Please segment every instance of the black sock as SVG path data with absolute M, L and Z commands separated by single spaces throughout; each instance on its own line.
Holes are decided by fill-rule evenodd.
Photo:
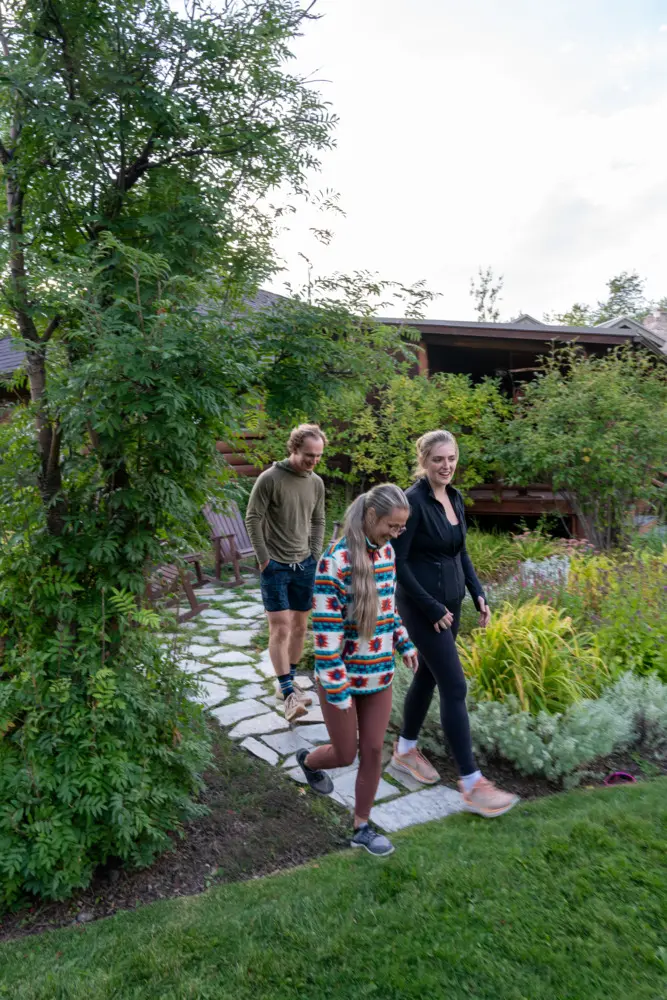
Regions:
M 290 664 L 290 676 L 293 683 L 294 681 L 298 664 Z

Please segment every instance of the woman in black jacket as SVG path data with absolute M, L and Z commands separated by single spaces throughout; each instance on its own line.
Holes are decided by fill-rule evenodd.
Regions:
M 405 531 L 394 543 L 398 584 L 396 596 L 399 612 L 419 655 L 419 666 L 406 696 L 402 731 L 392 758 L 393 766 L 410 774 L 425 785 L 439 781 L 438 773 L 417 748 L 418 737 L 437 685 L 439 690 L 442 725 L 461 774 L 459 785 L 466 809 L 488 817 L 503 815 L 517 803 L 518 797 L 500 790 L 482 776 L 474 760 L 466 701 L 467 686 L 455 643 L 466 586 L 480 614 L 480 627 L 487 627 L 491 612 L 465 546 L 466 525 L 463 498 L 451 484 L 458 460 L 458 449 L 455 438 L 449 431 L 437 430 L 424 435 L 417 441 L 418 481 L 406 492 L 412 508 Z

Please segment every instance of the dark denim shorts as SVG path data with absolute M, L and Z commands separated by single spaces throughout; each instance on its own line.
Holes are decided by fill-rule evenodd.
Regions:
M 261 574 L 260 579 L 262 599 L 266 610 L 270 612 L 289 610 L 304 612 L 311 610 L 317 561 L 310 555 L 300 564 L 284 564 L 271 559 Z

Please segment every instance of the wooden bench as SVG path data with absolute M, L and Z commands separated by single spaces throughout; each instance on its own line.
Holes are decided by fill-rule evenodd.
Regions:
M 235 577 L 234 582 L 229 586 L 241 586 L 244 582 L 241 576 L 241 560 L 252 557 L 254 565 L 247 567 L 258 574 L 259 568 L 244 520 L 235 501 L 228 501 L 225 513 L 216 511 L 208 504 L 202 511 L 211 531 L 211 537 L 214 549 L 216 580 L 220 582 L 223 564 L 228 563 L 232 565 Z
M 200 602 L 194 591 L 190 570 L 185 567 L 174 564 L 164 564 L 156 568 L 147 580 L 146 595 L 151 604 L 166 598 L 165 602 L 167 607 L 179 606 L 181 602 L 179 592 L 184 591 L 190 606 L 189 610 L 177 613 L 177 619 L 180 623 L 191 619 L 207 608 L 209 604 Z M 185 561 L 194 565 L 196 582 L 200 585 L 208 580 L 203 575 L 201 569 L 201 558 L 198 554 L 185 557 Z

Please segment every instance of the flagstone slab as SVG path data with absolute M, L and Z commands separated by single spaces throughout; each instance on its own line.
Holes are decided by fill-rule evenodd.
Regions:
M 209 665 L 199 660 L 189 659 L 177 659 L 178 666 L 187 673 L 194 674 L 201 673 Z
M 279 757 L 275 752 L 265 745 L 252 737 L 248 737 L 240 745 L 254 755 L 262 759 L 274 767 L 279 762 Z
M 217 718 L 221 725 L 226 726 L 230 726 L 246 718 L 269 713 L 268 708 L 260 702 L 253 699 L 246 699 L 234 702 L 227 705 L 213 709 L 211 714 Z
M 313 743 L 326 743 L 330 742 L 328 730 L 324 724 L 307 725 L 299 724 L 299 734 L 305 739 Z M 308 721 L 304 718 L 304 722 Z
M 261 604 L 252 604 L 248 605 L 245 605 L 234 609 L 239 616 L 243 618 L 256 618 L 263 617 L 266 612 L 264 606 Z
M 226 680 L 234 680 L 244 682 L 256 682 L 258 687 L 262 677 L 250 666 L 240 664 L 220 667 L 216 665 L 215 670 L 216 674 Z M 263 686 L 260 693 L 265 694 Z
M 209 658 L 215 653 L 215 647 L 212 648 L 208 646 L 197 643 L 187 647 L 187 652 L 194 658 L 198 659 L 203 658 Z
M 212 663 L 219 664 L 232 664 L 253 663 L 252 657 L 245 653 L 235 650 L 225 650 L 227 651 L 215 652 L 208 657 Z
M 358 767 L 350 769 L 346 774 L 340 775 L 334 778 L 334 789 L 336 793 L 344 799 L 347 806 L 353 807 L 355 803 L 355 789 L 358 771 Z M 375 801 L 380 801 L 400 794 L 400 790 L 387 782 L 381 778 L 376 792 Z
M 267 678 L 276 678 L 275 670 L 270 660 L 269 659 L 260 657 L 256 664 L 256 668 Z
M 200 696 L 203 704 L 207 707 L 211 707 L 217 705 L 226 700 L 229 696 L 229 688 L 222 682 L 215 682 L 207 680 L 201 683 L 201 691 Z
M 256 698 L 264 700 L 262 696 L 265 694 L 265 689 L 261 684 L 253 683 L 248 683 L 239 688 L 235 693 L 237 698 Z
M 386 832 L 395 832 L 404 828 L 442 818 L 464 810 L 460 793 L 443 785 L 437 786 L 402 796 L 391 802 L 374 807 L 371 813 L 371 820 Z
M 187 639 L 188 642 L 192 642 L 204 645 L 212 645 L 214 642 L 214 638 L 206 633 L 201 634 L 197 634 L 193 636 L 188 636 Z
M 236 739 L 252 735 L 265 735 L 289 728 L 285 718 L 270 712 L 265 714 L 245 719 L 240 722 L 227 732 L 232 739 Z
M 395 780 L 399 782 L 403 787 L 409 791 L 416 791 L 423 790 L 426 786 L 411 775 L 396 768 L 391 763 L 385 768 L 385 773 Z
M 292 768 L 298 766 L 296 756 L 294 753 L 287 758 L 283 762 L 282 767 L 286 769 Z
M 236 631 L 227 630 L 219 632 L 218 636 L 218 640 L 221 645 L 227 645 L 239 647 L 246 647 L 252 644 L 254 635 L 254 631 L 244 631 L 240 630 Z
M 206 609 L 200 613 L 200 617 L 203 621 L 217 623 L 221 622 L 224 624 L 230 620 L 230 616 L 221 610 L 215 609 Z
M 307 715 L 302 717 L 297 720 L 297 724 L 301 727 L 306 724 L 319 723 L 323 723 L 324 721 L 323 713 L 319 704 L 314 704 L 307 707 Z M 327 742 L 330 740 L 327 736 Z
M 263 741 L 280 754 L 283 755 L 294 753 L 303 748 L 310 750 L 314 749 L 313 745 L 306 740 L 301 734 L 295 731 L 290 730 L 283 733 L 263 736 Z

